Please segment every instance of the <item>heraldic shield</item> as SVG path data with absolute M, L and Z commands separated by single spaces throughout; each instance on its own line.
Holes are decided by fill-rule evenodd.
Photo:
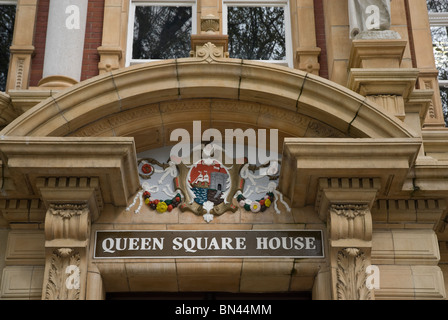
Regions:
M 150 209 L 161 213 L 170 212 L 177 208 L 182 212 L 189 211 L 204 218 L 207 223 L 211 222 L 215 216 L 220 216 L 227 212 L 235 212 L 239 209 L 257 214 L 266 211 L 272 204 L 276 213 L 280 213 L 277 203 L 278 198 L 289 212 L 291 210 L 277 189 L 279 175 L 278 162 L 274 161 L 259 166 L 249 164 L 247 157 L 229 157 L 220 146 L 210 143 L 197 150 L 193 149 L 186 158 L 176 158 L 171 155 L 167 163 L 161 162 L 153 158 L 142 158 L 138 160 L 140 178 L 142 189 L 136 196 L 133 203 L 127 208 L 128 212 L 136 203 L 140 197 L 140 204 L 134 213 L 139 213 L 144 202 Z M 262 193 L 261 197 L 255 194 Z M 263 168 L 264 174 L 260 174 Z

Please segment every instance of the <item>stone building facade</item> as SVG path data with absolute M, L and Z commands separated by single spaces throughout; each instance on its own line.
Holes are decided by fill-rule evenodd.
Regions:
M 447 220 L 448 177 L 448 132 L 445 125 L 426 0 L 392 0 L 389 36 L 374 29 L 373 35 L 351 39 L 348 0 L 290 0 L 254 1 L 250 5 L 282 8 L 285 41 L 282 58 L 242 59 L 235 55 L 230 37 L 232 8 L 244 6 L 243 1 L 226 0 L 168 1 L 163 5 L 189 7 L 191 40 L 188 54 L 171 59 L 134 57 L 137 8 L 155 5 L 151 0 L 19 0 L 3 2 L 17 6 L 5 93 L 0 91 L 0 186 L 0 299 L 104 299 L 114 294 L 177 293 L 181 296 L 194 292 L 245 294 L 288 294 L 315 299 L 445 299 L 448 275 Z M 187 201 L 188 192 L 182 170 L 163 159 L 155 162 L 154 152 L 176 144 L 169 138 L 175 129 L 184 129 L 194 137 L 193 121 L 201 121 L 202 129 L 216 129 L 224 135 L 226 129 L 277 130 L 281 163 L 275 187 L 265 182 L 266 196 L 258 202 L 263 212 L 242 198 L 256 170 L 242 165 L 228 170 L 233 184 L 225 189 L 230 196 L 219 208 L 203 206 Z M 102 232 L 129 232 L 129 239 L 137 239 L 138 232 L 159 232 L 167 237 L 169 232 L 206 232 L 208 239 L 220 231 L 237 232 L 273 231 L 286 238 L 282 232 L 295 231 L 303 239 L 308 231 L 321 231 L 323 254 L 308 257 L 288 256 L 193 256 L 98 256 L 99 250 L 114 252 L 98 240 Z M 152 176 L 153 170 L 165 181 L 174 181 L 173 198 L 161 202 L 145 197 L 144 190 L 154 194 L 161 186 Z M 225 249 L 242 247 L 241 243 L 226 242 Z M 129 240 L 130 251 L 137 247 L 137 240 Z M 154 238 L 153 248 L 161 248 Z

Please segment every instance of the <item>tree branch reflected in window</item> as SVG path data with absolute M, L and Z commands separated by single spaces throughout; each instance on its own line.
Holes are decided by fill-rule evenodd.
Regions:
M 0 91 L 5 91 L 10 57 L 10 47 L 12 43 L 13 36 L 13 32 L 16 10 L 16 5 L 0 5 Z
M 436 65 L 439 72 L 438 79 L 442 81 L 440 88 L 443 112 L 446 125 L 448 126 L 448 85 L 443 83 L 448 80 L 448 21 L 446 25 L 437 23 L 436 26 L 431 26 L 434 54 Z M 440 14 L 448 13 L 448 1 L 444 0 L 428 0 L 427 5 L 430 16 L 440 17 Z
M 189 57 L 191 46 L 190 42 L 192 30 L 192 7 L 137 6 L 135 11 L 134 30 L 132 59 L 171 59 L 185 57 Z
M 255 60 L 286 60 L 285 13 L 283 7 L 244 7 L 238 6 L 232 7 L 228 6 L 228 19 L 229 51 L 230 57 L 235 58 Z

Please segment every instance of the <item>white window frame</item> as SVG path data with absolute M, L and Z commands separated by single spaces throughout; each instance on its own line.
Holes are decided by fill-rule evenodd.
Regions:
M 126 67 L 131 65 L 148 62 L 156 61 L 160 61 L 162 59 L 132 59 L 133 43 L 134 22 L 135 16 L 135 11 L 137 6 L 173 6 L 188 7 L 192 7 L 192 35 L 197 33 L 197 0 L 166 0 L 162 1 L 142 0 L 130 0 L 129 10 L 128 29 L 127 39 L 126 62 Z
M 0 5 L 16 5 L 17 7 L 18 1 L 19 0 L 0 0 Z
M 283 7 L 285 16 L 285 40 L 286 60 L 261 60 L 264 62 L 287 66 L 293 69 L 293 59 L 292 36 L 292 30 L 290 11 L 290 7 L 289 0 L 251 0 L 253 1 L 245 0 L 223 0 L 222 13 L 222 17 L 223 34 L 226 35 L 228 34 L 228 6 L 233 7 L 237 6 L 246 7 Z
M 448 27 L 448 12 L 429 12 L 429 19 L 430 27 Z M 440 89 L 441 88 L 448 88 L 448 80 L 438 80 Z

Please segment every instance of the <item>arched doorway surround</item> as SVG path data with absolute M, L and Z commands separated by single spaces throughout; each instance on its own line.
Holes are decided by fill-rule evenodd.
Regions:
M 162 216 L 125 215 L 123 208 L 131 201 L 139 188 L 135 153 L 168 145 L 171 129 L 191 128 L 193 121 L 200 120 L 205 128 L 254 128 L 279 129 L 280 137 L 317 138 L 344 138 L 331 149 L 327 141 L 309 142 L 322 155 L 343 155 L 342 159 L 355 159 L 363 171 L 362 177 L 348 167 L 327 167 L 326 177 L 337 177 L 328 188 L 331 192 L 320 198 L 319 213 L 327 213 L 334 194 L 346 196 L 349 204 L 362 205 L 369 209 L 379 188 L 378 177 L 385 181 L 398 175 L 401 180 L 393 185 L 400 185 L 419 149 L 418 135 L 402 122 L 362 96 L 330 81 L 304 72 L 257 62 L 232 59 L 209 59 L 179 59 L 139 65 L 101 75 L 78 84 L 43 101 L 15 120 L 0 133 L 2 151 L 8 161 L 5 185 L 8 189 L 8 197 L 39 204 L 20 216 L 14 208 L 6 215 L 10 222 L 45 222 L 45 265 L 43 298 L 64 293 L 64 280 L 53 287 L 50 271 L 54 260 L 79 257 L 81 284 L 77 298 L 99 299 L 106 291 L 132 291 L 143 285 L 166 289 L 168 283 L 158 281 L 170 279 L 171 291 L 188 291 L 207 284 L 207 290 L 214 290 L 226 284 L 229 292 L 257 290 L 269 279 L 269 291 L 308 290 L 315 288 L 327 298 L 330 270 L 315 280 L 318 270 L 327 264 L 327 259 L 315 260 L 303 274 L 301 262 L 290 259 L 283 261 L 235 261 L 213 264 L 214 272 L 205 282 L 202 270 L 210 271 L 211 264 L 203 260 L 193 270 L 188 262 L 172 260 L 167 262 L 146 264 L 120 261 L 95 263 L 92 254 L 93 230 L 98 227 L 117 228 L 123 223 L 130 227 L 145 224 L 152 228 L 165 228 L 177 224 L 199 226 L 202 221 L 178 214 Z M 272 215 L 272 224 L 293 225 L 299 215 L 317 222 L 312 205 L 318 202 L 307 200 L 312 193 L 314 198 L 322 184 L 317 179 L 315 184 L 300 184 L 307 188 L 302 198 L 294 201 L 308 205 L 298 213 L 280 216 Z M 295 181 L 315 176 L 317 166 L 297 172 L 295 162 L 307 152 L 305 139 L 299 139 L 299 147 L 295 140 L 288 144 L 288 177 L 297 177 Z M 369 210 L 359 218 L 366 230 L 352 245 L 370 251 L 371 219 Z M 259 222 L 252 216 L 247 220 L 235 220 L 229 215 L 230 226 L 255 228 Z M 374 139 L 377 157 L 371 160 L 369 145 Z M 65 211 L 77 212 L 66 222 Z M 261 264 L 266 273 L 256 279 Z M 378 165 L 377 159 L 383 159 L 385 166 Z M 284 186 L 284 190 L 296 191 L 293 187 Z M 62 226 L 68 223 L 71 227 L 68 232 Z M 335 246 L 330 254 L 340 253 Z M 323 230 L 325 220 L 319 220 Z M 356 185 L 359 192 L 351 192 Z
M 297 70 L 251 61 L 235 59 L 218 59 L 211 63 L 199 58 L 186 58 L 133 66 L 104 74 L 80 83 L 51 97 L 34 107 L 11 123 L 0 134 L 4 136 L 38 136 L 42 137 L 97 136 L 132 136 L 136 137 L 137 151 L 165 145 L 171 129 L 182 127 L 190 128 L 193 120 L 201 120 L 204 127 L 210 126 L 219 129 L 232 127 L 279 128 L 281 136 L 300 137 L 404 138 L 417 136 L 414 132 L 394 116 L 387 114 L 378 106 L 350 90 L 323 78 Z

